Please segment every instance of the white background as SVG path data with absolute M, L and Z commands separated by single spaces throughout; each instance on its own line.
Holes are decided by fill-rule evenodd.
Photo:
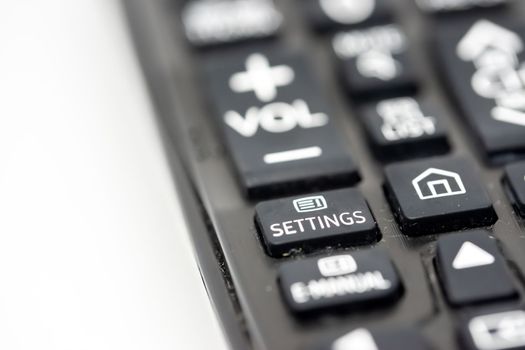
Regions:
M 153 121 L 153 117 L 118 3 L 114 0 L 0 0 L 0 349 L 68 349 L 223 349 L 224 345 L 198 274 L 167 166 Z

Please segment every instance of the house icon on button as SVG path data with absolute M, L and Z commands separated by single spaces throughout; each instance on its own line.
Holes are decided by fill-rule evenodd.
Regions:
M 421 200 L 460 195 L 465 194 L 466 190 L 460 175 L 454 172 L 433 168 L 429 168 L 422 173 L 413 180 L 412 184 L 418 195 Z

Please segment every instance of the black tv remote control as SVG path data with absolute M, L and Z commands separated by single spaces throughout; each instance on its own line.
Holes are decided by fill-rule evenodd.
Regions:
M 525 266 L 525 3 L 521 1 L 488 0 L 126 0 L 130 24 L 159 115 L 159 123 L 179 186 L 204 281 L 233 349 L 351 349 L 368 350 L 443 349 L 494 350 L 525 349 L 525 308 L 523 304 Z

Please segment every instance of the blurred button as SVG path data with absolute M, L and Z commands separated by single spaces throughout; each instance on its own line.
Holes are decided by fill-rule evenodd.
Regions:
M 443 118 L 444 112 L 435 105 L 420 101 L 411 97 L 403 97 L 379 101 L 368 105 L 361 110 L 361 115 L 373 149 L 378 157 L 384 160 L 398 160 L 439 154 L 447 152 L 449 148 Z
M 438 52 L 442 57 L 444 72 L 454 96 L 486 154 L 497 163 L 510 161 L 525 154 L 525 79 L 525 25 L 512 26 L 502 19 L 501 24 L 482 19 L 472 23 L 459 22 L 441 27 L 438 37 Z
M 196 0 L 187 3 L 182 12 L 182 19 L 187 39 L 195 46 L 202 47 L 270 37 L 276 34 L 282 24 L 282 16 L 276 9 L 271 0 Z
M 335 35 L 332 42 L 333 50 L 340 63 L 342 78 L 348 90 L 349 94 L 355 97 L 363 97 L 400 96 L 415 89 L 416 79 L 408 54 L 408 41 L 406 36 L 399 26 L 391 24 L 363 29 L 340 32 Z
M 381 330 L 360 328 L 352 331 L 340 337 L 335 340 L 326 342 L 322 345 L 314 348 L 316 350 L 404 350 L 430 350 L 428 343 L 416 329 L 395 329 Z
M 525 350 L 525 311 L 518 309 L 508 309 L 506 310 L 494 311 L 481 313 L 466 320 L 461 329 L 464 343 L 469 350 Z
M 303 4 L 308 18 L 314 28 L 320 31 L 324 31 L 349 26 L 362 26 L 386 22 L 391 19 L 391 10 L 389 4 L 389 0 L 303 0 Z
M 291 310 L 298 313 L 317 311 L 325 309 L 346 307 L 354 308 L 358 306 L 375 307 L 382 303 L 395 300 L 401 294 L 402 284 L 397 272 L 391 260 L 382 250 L 375 249 L 351 253 L 317 258 L 312 258 L 285 263 L 279 268 L 279 278 L 284 297 Z

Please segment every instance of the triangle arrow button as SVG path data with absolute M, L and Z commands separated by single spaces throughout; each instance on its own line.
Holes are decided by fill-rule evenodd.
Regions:
M 415 328 L 402 328 L 376 329 L 370 330 L 363 328 L 359 328 L 344 335 L 332 342 L 324 344 L 318 349 L 343 350 L 380 350 L 403 349 L 431 350 L 425 338 Z
M 368 350 L 379 350 L 375 342 L 371 333 L 365 329 L 361 328 L 355 330 L 336 340 L 332 346 L 332 350 L 349 350 L 353 349 Z
M 466 241 L 462 245 L 453 261 L 453 267 L 457 270 L 466 269 L 476 267 L 484 266 L 493 264 L 495 261 L 495 257 L 470 241 Z
M 488 231 L 480 230 L 473 230 L 466 232 L 450 234 L 439 238 L 437 242 L 436 257 L 436 268 L 447 298 L 450 303 L 455 306 L 467 305 L 494 300 L 517 297 L 517 294 L 513 279 L 505 260 L 501 253 L 496 240 L 488 235 Z

